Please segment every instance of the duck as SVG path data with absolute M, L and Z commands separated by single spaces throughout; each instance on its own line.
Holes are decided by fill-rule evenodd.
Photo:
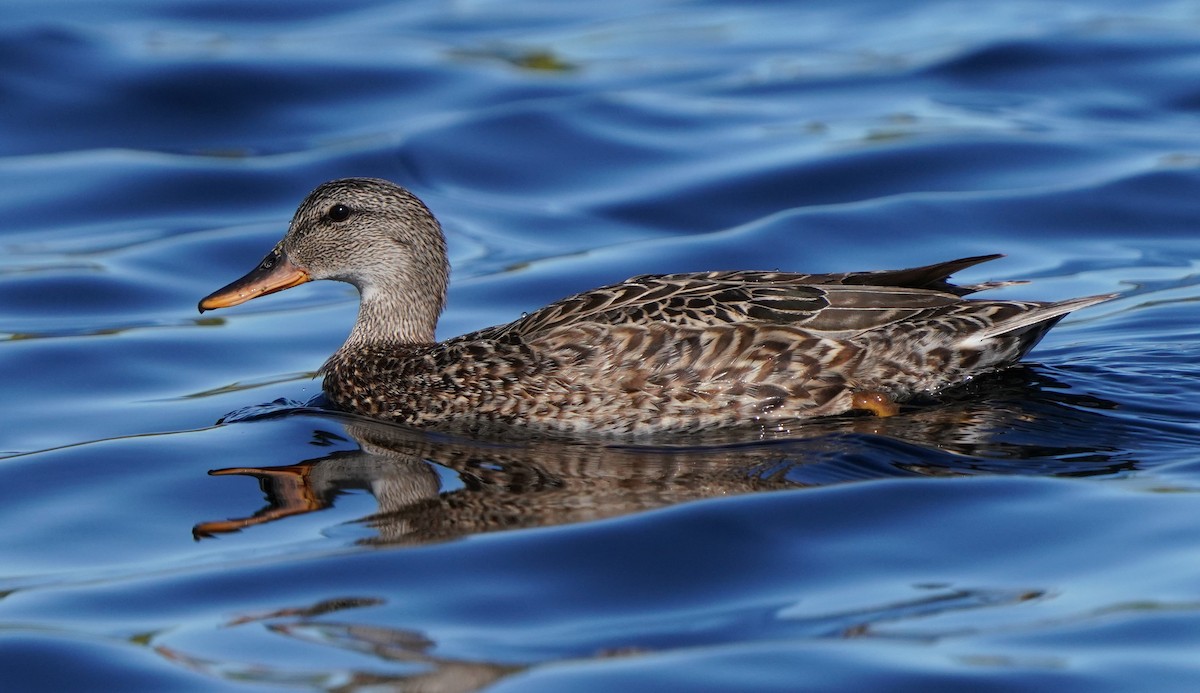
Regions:
M 866 415 L 893 416 L 906 402 L 930 398 L 985 374 L 1015 365 L 1068 313 L 1115 298 L 1108 294 L 1052 302 L 978 299 L 971 294 L 1020 282 L 993 282 L 961 286 L 950 283 L 950 275 L 1003 255 L 979 255 L 907 269 L 811 274 L 778 271 L 724 270 L 634 276 L 624 281 L 574 294 L 511 321 L 438 342 L 434 334 L 446 301 L 450 273 L 445 234 L 431 210 L 407 188 L 379 178 L 346 178 L 323 183 L 302 200 L 283 238 L 252 271 L 200 300 L 199 312 L 230 307 L 310 281 L 328 279 L 355 285 L 360 295 L 358 315 L 346 340 L 319 369 L 325 398 L 337 409 L 416 427 L 470 432 L 510 428 L 549 433 L 631 436 L 692 433 L 743 426 L 779 429 L 815 418 L 862 412 Z

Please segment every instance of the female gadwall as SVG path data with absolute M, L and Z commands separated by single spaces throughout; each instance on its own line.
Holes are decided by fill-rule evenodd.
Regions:
M 337 406 L 364 415 L 422 426 L 473 431 L 507 423 L 545 430 L 623 434 L 683 432 L 738 425 L 778 426 L 801 419 L 862 409 L 882 416 L 896 413 L 897 404 L 919 394 L 934 394 L 980 374 L 1013 365 L 1066 313 L 1113 298 L 1110 294 L 1056 302 L 966 300 L 962 296 L 1006 282 L 959 287 L 946 281 L 954 272 L 1001 256 L 971 257 L 912 269 L 819 275 L 754 271 L 726 271 L 640 276 L 565 298 L 513 321 L 437 343 L 434 331 L 445 301 L 449 272 L 444 236 L 431 211 L 411 192 L 381 179 L 343 179 L 319 185 L 300 205 L 285 236 L 253 271 L 200 301 L 200 311 L 231 306 L 314 279 L 334 279 L 354 284 L 362 296 L 357 320 L 346 342 L 322 367 L 324 393 Z

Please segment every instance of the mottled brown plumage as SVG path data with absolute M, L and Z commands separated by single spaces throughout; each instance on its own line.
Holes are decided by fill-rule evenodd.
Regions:
M 1109 294 L 1053 303 L 964 299 L 967 295 L 1005 282 L 959 287 L 946 281 L 951 273 L 1000 256 L 980 256 L 904 270 L 815 275 L 776 272 L 730 271 L 641 276 L 572 296 L 508 323 L 436 343 L 434 334 L 450 276 L 444 238 L 436 219 L 416 197 L 399 186 L 377 179 L 345 179 L 322 184 L 300 206 L 285 237 L 254 271 L 202 300 L 200 310 L 229 306 L 313 279 L 335 279 L 355 284 L 362 295 L 359 316 L 347 342 L 322 366 L 326 396 L 338 406 L 367 415 L 421 426 L 474 430 L 509 424 L 574 433 L 632 434 L 691 431 L 748 424 L 769 426 L 861 408 L 889 414 L 894 403 L 957 385 L 973 376 L 1014 364 L 1066 313 L 1112 298 Z

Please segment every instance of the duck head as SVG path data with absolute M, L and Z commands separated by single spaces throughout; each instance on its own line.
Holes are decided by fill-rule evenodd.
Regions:
M 444 303 L 449 271 L 444 237 L 436 219 L 424 204 L 408 190 L 382 179 L 352 178 L 326 182 L 310 193 L 298 208 L 283 239 L 251 272 L 200 300 L 199 311 L 228 307 L 313 280 L 329 279 L 351 283 L 361 294 L 360 323 L 367 318 L 378 324 L 362 326 L 377 332 L 400 330 L 413 339 L 430 339 Z

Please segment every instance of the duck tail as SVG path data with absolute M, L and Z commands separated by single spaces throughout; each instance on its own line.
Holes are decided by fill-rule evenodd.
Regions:
M 1019 313 L 969 335 L 960 342 L 960 346 L 967 348 L 976 348 L 982 346 L 984 342 L 1002 336 L 1014 336 L 1022 343 L 1021 354 L 1032 348 L 1050 328 L 1071 312 L 1114 299 L 1121 294 L 1113 293 L 1085 297 L 1050 303 L 1032 304 L 1031 309 Z

